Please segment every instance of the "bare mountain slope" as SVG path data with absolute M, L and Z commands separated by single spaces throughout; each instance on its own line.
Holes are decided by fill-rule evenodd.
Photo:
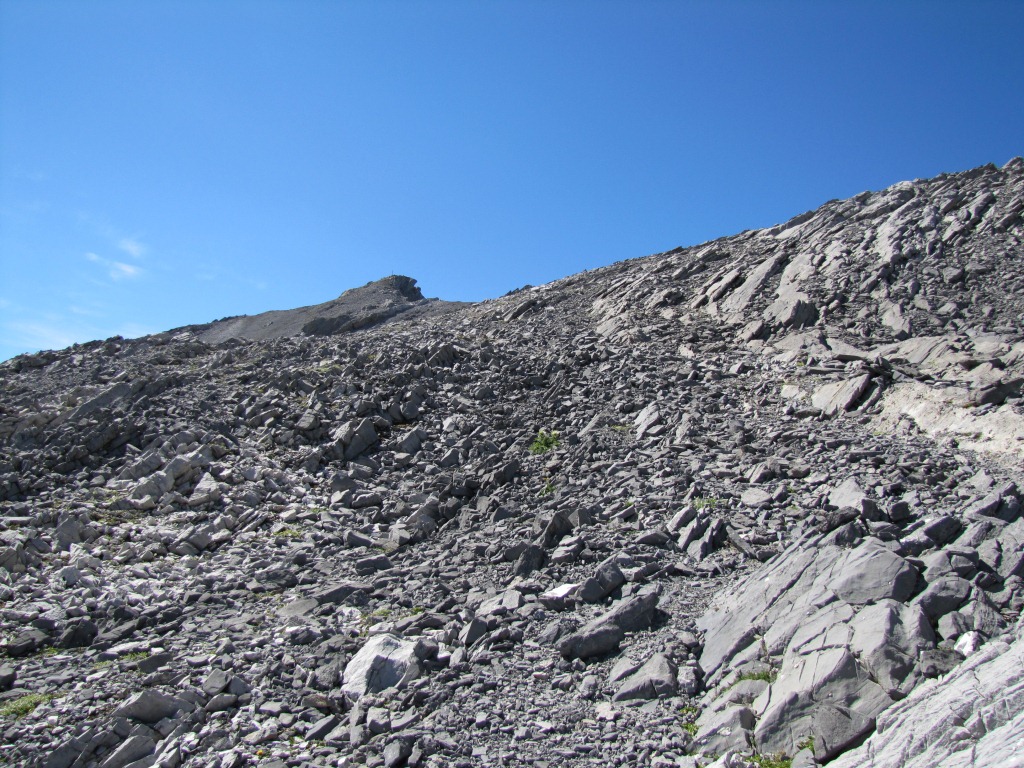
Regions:
M 828 203 L 783 225 L 620 263 L 490 301 L 420 314 L 418 300 L 393 284 L 383 305 L 415 308 L 332 336 L 301 331 L 311 321 L 340 316 L 335 308 L 275 323 L 273 338 L 253 339 L 226 323 L 216 344 L 203 326 L 136 340 L 115 339 L 17 358 L 0 368 L 0 594 L 5 658 L 0 665 L 0 730 L 13 764 L 68 766 L 421 766 L 482 765 L 750 766 L 768 757 L 795 765 L 1016 765 L 1024 732 L 1020 703 L 1024 591 L 1022 379 L 1024 368 L 1024 163 L 1020 159 Z

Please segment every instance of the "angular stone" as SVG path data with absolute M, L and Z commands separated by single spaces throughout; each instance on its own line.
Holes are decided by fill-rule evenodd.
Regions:
M 389 634 L 383 634 L 371 638 L 356 654 L 345 667 L 341 689 L 349 698 L 358 699 L 368 693 L 378 693 L 386 689 L 404 684 L 420 676 L 421 668 L 417 654 L 417 644 Z
M 951 575 L 940 578 L 928 585 L 923 592 L 914 599 L 914 604 L 919 606 L 932 622 L 937 622 L 939 618 L 946 614 L 956 610 L 964 604 L 971 592 L 971 583 L 955 575 Z
M 817 389 L 812 396 L 812 405 L 828 415 L 852 410 L 856 404 L 866 391 L 871 381 L 870 375 L 863 374 L 850 380 L 826 384 Z
M 130 737 L 123 742 L 100 764 L 100 768 L 123 768 L 129 764 L 153 754 L 156 745 L 153 739 L 144 735 L 135 735 Z
M 598 568 L 594 576 L 586 580 L 580 587 L 578 595 L 585 602 L 594 603 L 602 600 L 625 583 L 626 579 L 616 563 L 612 559 L 602 563 Z
M 221 491 L 218 481 L 209 473 L 205 473 L 188 500 L 188 505 L 192 507 L 198 506 L 217 501 L 221 496 Z
M 114 716 L 130 718 L 148 724 L 156 723 L 165 718 L 172 717 L 178 710 L 183 708 L 183 701 L 152 688 L 147 688 L 133 696 L 113 711 Z
M 851 624 L 853 632 L 849 647 L 858 659 L 869 671 L 874 679 L 894 698 L 900 698 L 911 690 L 917 681 L 914 671 L 917 659 L 921 652 L 934 647 L 935 637 L 927 617 L 918 606 L 901 604 L 891 600 L 883 600 L 875 604 L 864 607 L 856 615 Z
M 218 669 L 214 669 L 203 682 L 202 689 L 207 696 L 213 696 L 222 692 L 227 687 L 230 680 L 230 676 L 228 672 Z
M 606 654 L 618 648 L 626 633 L 649 627 L 652 621 L 658 597 L 657 593 L 652 591 L 621 601 L 610 610 L 563 640 L 559 646 L 560 653 L 565 659 L 579 658 L 583 659 Z
M 810 736 L 814 736 L 814 755 L 821 761 L 829 760 L 860 740 L 874 729 L 875 719 L 849 708 L 838 706 L 828 701 L 817 701 L 805 693 L 791 693 L 759 720 L 754 733 L 757 744 L 765 752 L 783 752 L 791 754 L 797 751 L 797 745 L 803 743 Z
M 668 658 L 662 654 L 655 654 L 641 667 L 626 678 L 619 686 L 612 699 L 618 701 L 659 698 L 676 694 L 678 687 L 676 665 Z

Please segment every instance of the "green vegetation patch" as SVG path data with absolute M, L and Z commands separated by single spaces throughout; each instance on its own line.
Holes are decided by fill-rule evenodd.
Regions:
M 757 680 L 764 681 L 770 684 L 774 682 L 777 678 L 778 670 L 773 668 L 752 672 L 747 672 L 737 676 L 736 683 L 747 680 Z
M 528 449 L 531 454 L 538 455 L 545 454 L 556 448 L 560 445 L 559 434 L 557 431 L 551 431 L 540 429 L 535 439 Z
M 792 764 L 792 759 L 781 753 L 769 755 L 756 754 L 750 757 L 750 761 L 763 768 L 791 768 Z
M 719 499 L 712 497 L 708 497 L 706 498 L 697 498 L 692 500 L 693 507 L 698 510 L 705 509 L 713 509 L 719 505 Z
M 5 703 L 0 708 L 0 716 L 7 717 L 21 718 L 31 713 L 40 705 L 52 699 L 53 694 L 40 694 L 34 693 L 25 695 Z

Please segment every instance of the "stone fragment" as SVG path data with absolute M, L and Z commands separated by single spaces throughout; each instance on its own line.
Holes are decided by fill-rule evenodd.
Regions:
M 954 575 L 948 575 L 940 578 L 928 585 L 921 594 L 914 599 L 914 604 L 918 605 L 932 622 L 936 622 L 944 615 L 960 608 L 967 599 L 971 592 L 971 583 L 966 580 Z
M 209 473 L 205 473 L 199 482 L 188 500 L 188 505 L 191 507 L 201 506 L 218 500 L 221 496 L 221 491 L 218 481 Z
M 153 739 L 144 735 L 135 735 L 129 737 L 123 742 L 100 764 L 100 768 L 121 768 L 144 758 L 153 753 L 156 745 Z

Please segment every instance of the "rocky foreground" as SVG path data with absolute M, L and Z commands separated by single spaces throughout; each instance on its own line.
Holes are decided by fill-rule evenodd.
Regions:
M 836 201 L 773 228 L 618 264 L 475 305 L 429 305 L 407 279 L 389 278 L 319 307 L 23 356 L 0 365 L 0 611 L 4 657 L 0 665 L 0 764 L 55 767 L 342 766 L 1009 766 L 1024 765 L 1024 518 L 1020 515 L 1024 472 L 1024 161 L 990 166 Z

